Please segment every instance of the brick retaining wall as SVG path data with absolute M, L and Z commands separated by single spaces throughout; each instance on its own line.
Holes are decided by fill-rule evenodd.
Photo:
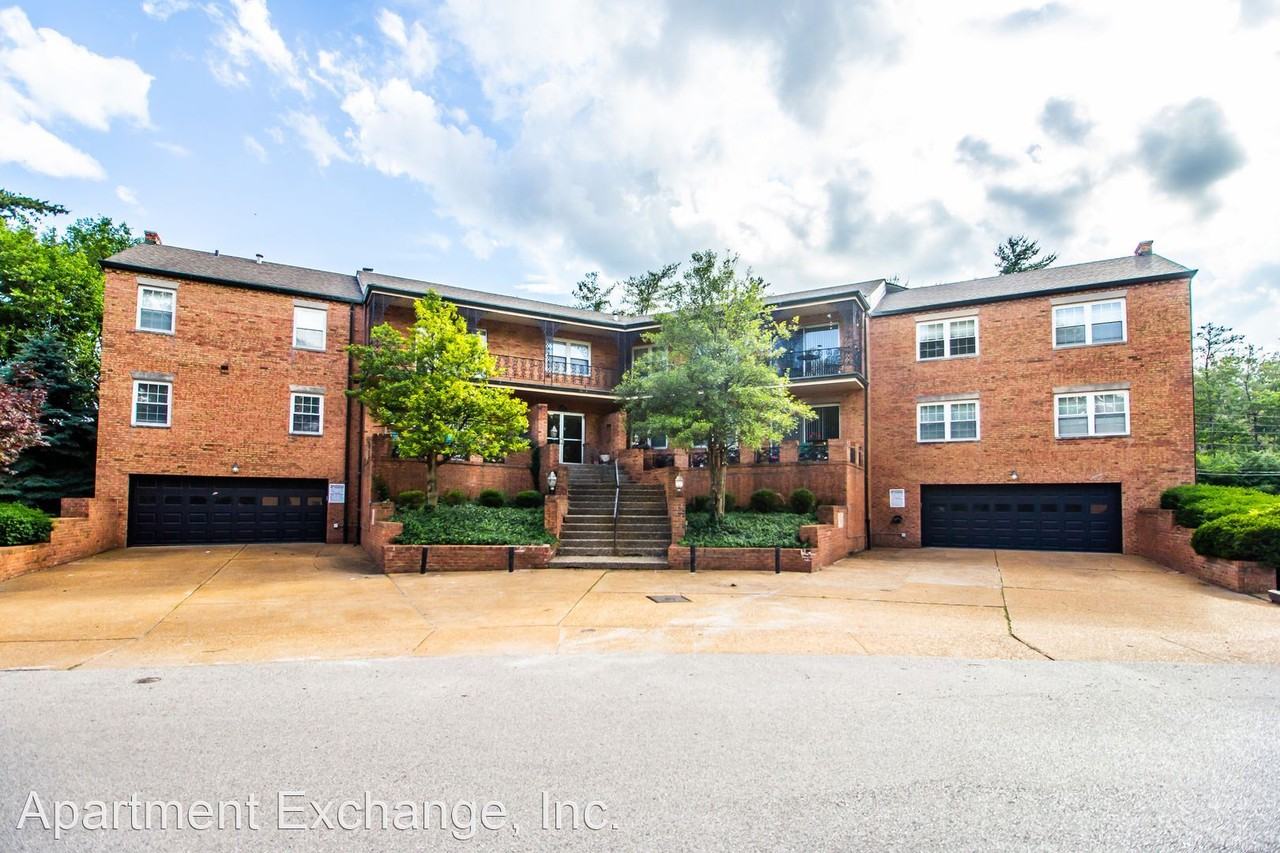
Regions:
M 1136 515 L 1136 552 L 1165 566 L 1237 592 L 1254 594 L 1277 588 L 1277 574 L 1275 569 L 1253 561 L 1239 561 L 1203 556 L 1195 552 L 1190 542 L 1194 530 L 1182 527 L 1174 523 L 1172 510 L 1154 509 L 1140 509 Z
M 61 516 L 55 519 L 49 542 L 22 546 L 0 547 L 0 582 L 28 572 L 80 559 L 123 544 L 117 540 L 118 527 L 117 514 L 107 501 L 88 498 L 64 498 L 61 502 Z
M 519 570 L 545 567 L 555 552 L 552 545 L 507 546 L 503 545 L 389 545 L 384 546 L 382 568 L 385 573 L 421 572 L 423 551 L 427 551 L 426 570 L 430 572 L 453 571 L 506 571 L 509 567 L 510 552 L 514 548 L 514 560 L 512 567 Z

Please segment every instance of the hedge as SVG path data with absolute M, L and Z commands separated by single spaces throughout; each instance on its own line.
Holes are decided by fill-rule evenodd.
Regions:
M 15 546 L 48 542 L 53 526 L 52 518 L 41 510 L 15 503 L 0 503 L 0 546 Z
M 803 525 L 816 523 L 816 516 L 782 512 L 775 513 L 733 512 L 726 514 L 719 525 L 712 524 L 710 514 L 696 513 L 687 516 L 686 534 L 679 544 L 707 547 L 803 547 L 804 543 L 798 538 L 799 528 Z
M 1183 485 L 1166 490 L 1161 496 L 1161 508 L 1173 510 L 1175 521 L 1182 527 L 1195 528 L 1208 521 L 1242 512 L 1280 507 L 1280 497 L 1268 494 L 1249 488 L 1211 485 Z
M 555 544 L 556 538 L 545 531 L 543 510 L 512 507 L 493 508 L 472 504 L 455 506 L 440 505 L 434 510 L 425 509 L 402 511 L 394 519 L 403 523 L 403 529 L 395 544 L 430 545 L 439 544 L 514 545 Z
M 1183 527 L 1196 528 L 1190 541 L 1194 550 L 1201 555 L 1236 560 L 1256 561 L 1280 568 L 1280 497 L 1247 488 L 1209 485 L 1188 485 L 1169 489 L 1161 495 L 1161 508 L 1173 509 L 1175 521 Z

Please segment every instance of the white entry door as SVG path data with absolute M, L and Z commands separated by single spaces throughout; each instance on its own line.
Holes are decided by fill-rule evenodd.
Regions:
M 558 461 L 562 463 L 582 463 L 584 459 L 585 418 L 582 414 L 562 412 L 548 412 L 548 444 L 559 446 Z

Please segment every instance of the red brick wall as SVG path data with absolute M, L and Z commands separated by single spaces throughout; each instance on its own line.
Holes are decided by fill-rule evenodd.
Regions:
M 775 551 L 771 548 L 723 548 L 697 547 L 697 571 L 710 570 L 751 571 L 775 571 Z M 780 550 L 781 558 L 781 571 L 810 573 L 822 567 L 815 552 L 796 548 L 785 548 Z M 690 547 L 672 544 L 668 549 L 668 564 L 671 569 L 690 570 Z
M 868 449 L 873 545 L 920 545 L 920 485 L 1010 483 L 1009 472 L 1016 469 L 1019 483 L 1090 482 L 1121 483 L 1126 553 L 1137 550 L 1136 510 L 1155 504 L 1162 489 L 1194 480 L 1189 280 L 1118 287 L 1127 291 L 1128 343 L 1056 350 L 1051 345 L 1051 299 L 1038 297 L 981 305 L 969 312 L 979 318 L 979 356 L 920 363 L 915 359 L 915 314 L 871 318 L 869 371 L 871 430 Z M 1122 381 L 1130 382 L 1131 433 L 1129 437 L 1058 440 L 1054 437 L 1053 388 Z M 980 392 L 980 442 L 923 444 L 916 442 L 916 396 L 973 392 Z M 906 509 L 889 509 L 888 490 L 902 487 L 908 492 Z M 903 515 L 903 525 L 890 525 L 893 514 Z
M 329 301 L 326 352 L 296 350 L 291 346 L 294 296 L 148 275 L 142 277 L 178 287 L 175 335 L 135 331 L 138 275 L 108 269 L 105 285 L 96 496 L 118 506 L 118 522 L 112 545 L 124 545 L 129 473 L 230 477 L 232 463 L 239 464 L 239 477 L 313 478 L 345 483 L 347 354 L 351 313 L 361 308 Z M 174 375 L 170 428 L 130 427 L 134 370 Z M 324 435 L 318 437 L 289 435 L 290 385 L 324 387 Z M 329 541 L 341 541 L 344 512 L 343 505 L 329 505 Z
M 64 498 L 61 502 L 61 515 L 55 519 L 49 542 L 25 546 L 0 547 L 0 582 L 30 571 L 46 568 L 86 557 L 112 547 L 117 526 L 114 507 L 106 502 L 85 498 Z
M 1191 544 L 1192 529 L 1180 527 L 1174 523 L 1172 510 L 1146 508 L 1138 511 L 1136 524 L 1137 542 L 1135 552 L 1168 567 L 1237 592 L 1255 594 L 1277 588 L 1277 573 L 1275 569 L 1256 562 L 1228 560 L 1203 556 L 1195 552 Z
M 508 570 L 509 546 L 459 545 L 388 545 L 383 548 L 384 560 L 382 567 L 385 573 L 408 573 L 421 571 L 423 548 L 428 548 L 427 572 L 457 571 L 504 571 Z M 553 555 L 554 549 L 549 545 L 515 546 L 514 569 L 521 570 L 545 567 Z

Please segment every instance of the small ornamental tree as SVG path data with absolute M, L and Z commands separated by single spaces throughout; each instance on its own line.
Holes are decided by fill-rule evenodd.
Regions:
M 710 511 L 715 524 L 724 516 L 728 450 L 735 444 L 750 449 L 781 438 L 794 428 L 800 418 L 814 416 L 811 409 L 792 395 L 774 363 L 784 350 L 779 343 L 794 334 L 792 325 L 773 321 L 765 303 L 765 282 L 748 271 L 739 275 L 736 255 L 718 259 L 714 252 L 693 253 L 678 285 L 669 291 L 673 309 L 660 317 L 661 329 L 645 337 L 655 347 L 638 358 L 619 385 L 633 433 L 666 434 L 673 445 L 688 448 L 705 442 L 710 480 Z
M 35 388 L 20 388 L 0 381 L 0 471 L 8 470 L 24 450 L 44 444 L 40 418 L 45 396 L 43 389 Z
M 404 334 L 385 322 L 372 330 L 370 345 L 352 345 L 348 349 L 357 362 L 356 389 L 347 393 L 367 406 L 372 417 L 395 433 L 401 457 L 421 459 L 428 466 L 427 505 L 434 508 L 437 503 L 437 472 L 439 464 L 450 455 L 480 455 L 489 459 L 527 448 L 527 405 L 509 389 L 488 384 L 497 371 L 495 360 L 477 335 L 468 332 L 465 321 L 453 306 L 431 290 L 415 303 L 416 321 Z

